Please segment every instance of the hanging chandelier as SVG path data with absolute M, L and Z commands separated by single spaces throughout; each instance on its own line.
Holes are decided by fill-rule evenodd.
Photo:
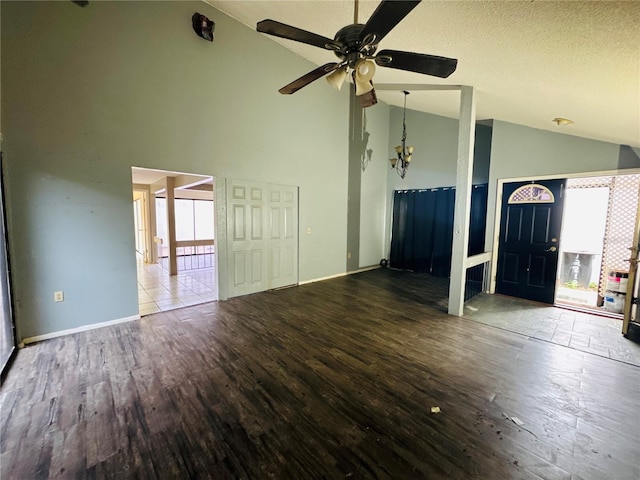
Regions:
M 403 91 L 404 95 L 403 122 L 403 131 L 401 141 L 401 145 L 396 146 L 395 149 L 397 156 L 396 158 L 390 158 L 391 168 L 396 170 L 400 177 L 404 178 L 407 170 L 411 161 L 414 148 L 413 146 L 406 146 L 406 100 L 409 93 L 408 91 Z

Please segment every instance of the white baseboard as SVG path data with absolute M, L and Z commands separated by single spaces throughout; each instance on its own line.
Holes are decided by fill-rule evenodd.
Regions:
M 65 330 L 53 332 L 41 335 L 25 338 L 18 345 L 19 349 L 28 344 L 59 337 L 96 329 L 137 320 L 140 320 L 140 315 L 133 315 L 133 316 L 87 325 Z
M 378 265 L 373 265 L 375 266 L 364 267 L 357 270 L 342 273 L 325 277 L 318 278 L 299 282 L 298 285 L 303 285 L 331 279 L 337 278 L 353 274 L 360 273 L 380 268 L 382 268 Z
M 17 346 L 22 349 L 25 345 L 50 339 L 82 332 L 101 328 L 127 322 L 138 320 L 140 319 L 140 315 L 133 315 L 133 316 L 87 325 L 65 330 L 53 332 L 41 335 L 25 338 Z M 346 272 L 330 276 L 299 282 L 298 285 L 303 285 L 345 276 L 381 268 L 378 264 L 370 267 L 364 267 L 354 271 Z
M 363 267 L 353 272 L 348 272 L 351 274 L 355 273 L 359 273 L 367 271 L 369 271 L 377 269 L 382 268 L 379 264 L 370 266 L 366 267 Z

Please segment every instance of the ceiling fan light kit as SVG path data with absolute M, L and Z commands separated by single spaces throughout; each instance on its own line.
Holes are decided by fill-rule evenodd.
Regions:
M 375 73 L 375 62 L 367 59 L 361 59 L 357 61 L 353 74 L 356 92 L 356 96 L 360 96 L 370 92 L 373 88 L 372 79 Z
M 345 67 L 337 69 L 332 73 L 326 76 L 326 81 L 335 89 L 339 91 L 347 77 L 348 73 L 348 67 Z
M 362 108 L 366 108 L 374 105 L 377 104 L 377 96 L 375 92 L 375 89 L 371 88 L 372 89 L 368 92 L 364 94 L 357 97 L 359 100 Z
M 281 88 L 279 92 L 283 94 L 292 94 L 314 81 L 326 75 L 330 85 L 339 90 L 347 76 L 351 71 L 356 92 L 363 107 L 374 105 L 377 101 L 373 84 L 373 77 L 377 66 L 397 69 L 439 77 L 446 78 L 454 72 L 457 66 L 457 59 L 410 52 L 391 50 L 382 50 L 375 55 L 379 42 L 403 19 L 419 4 L 421 0 L 382 0 L 365 25 L 359 24 L 357 18 L 358 0 L 354 1 L 354 23 L 341 28 L 333 39 L 269 19 L 263 20 L 257 23 L 257 31 L 262 33 L 303 43 L 331 51 L 339 58 L 339 62 L 329 63 L 315 69 Z

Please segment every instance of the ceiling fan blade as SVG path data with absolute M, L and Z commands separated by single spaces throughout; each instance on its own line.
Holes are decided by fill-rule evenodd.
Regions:
M 335 43 L 332 39 L 285 24 L 270 19 L 266 19 L 257 23 L 256 31 L 263 33 L 299 42 L 326 49 L 328 45 L 332 45 Z
M 392 50 L 381 50 L 375 58 L 376 63 L 380 66 L 398 69 L 439 77 L 446 78 L 454 72 L 457 67 L 457 59 L 424 54 Z
M 412 10 L 419 4 L 421 0 L 403 1 L 397 0 L 383 0 L 378 6 L 367 22 L 360 34 L 360 40 L 362 41 L 370 34 L 375 34 L 375 45 L 383 38 Z
M 314 81 L 337 69 L 340 64 L 332 62 L 333 63 L 328 63 L 315 69 L 278 90 L 282 94 L 292 94 Z

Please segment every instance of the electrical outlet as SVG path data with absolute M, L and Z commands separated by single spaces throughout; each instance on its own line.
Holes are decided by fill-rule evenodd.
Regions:
M 63 291 L 58 291 L 54 292 L 54 301 L 57 302 L 63 302 L 64 300 L 64 295 Z
M 347 257 L 347 259 L 351 259 L 352 255 L 351 252 L 348 252 Z

